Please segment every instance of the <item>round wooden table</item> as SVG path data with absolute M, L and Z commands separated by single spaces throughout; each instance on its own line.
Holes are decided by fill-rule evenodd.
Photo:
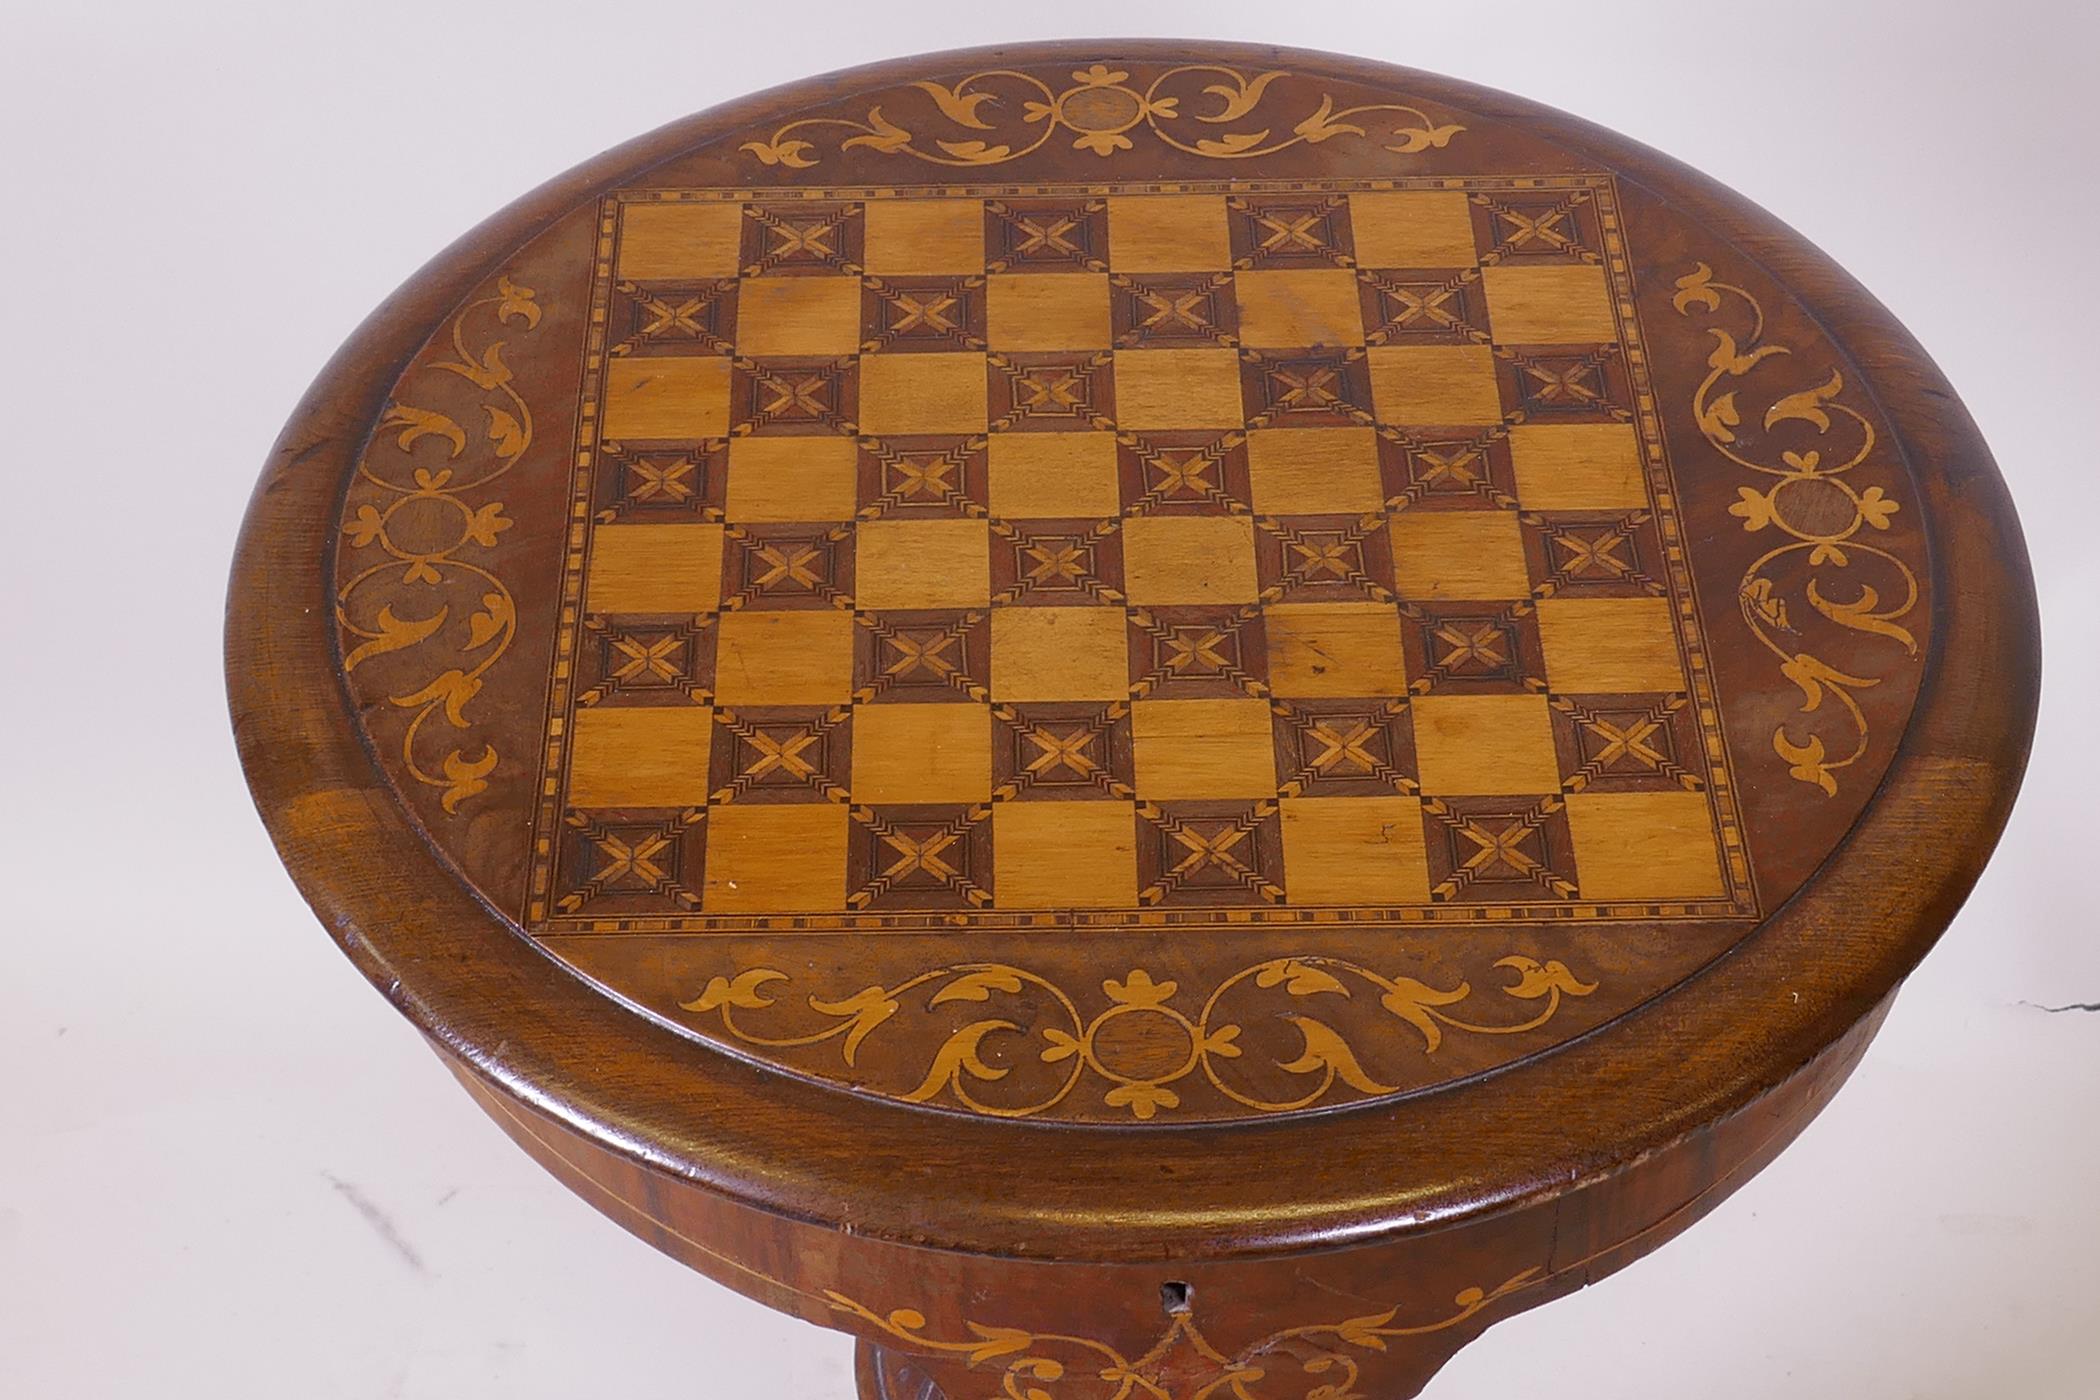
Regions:
M 2018 786 L 2037 702 L 2037 621 L 2020 531 L 1986 446 L 1933 364 L 1881 307 L 1815 249 L 1752 205 L 1642 146 L 1503 94 L 1355 59 L 1221 44 L 1102 43 L 987 50 L 885 63 L 739 100 L 632 142 L 548 183 L 458 241 L 371 316 L 297 407 L 255 493 L 233 573 L 227 640 L 232 709 L 248 777 L 284 860 L 329 931 L 517 1143 L 616 1222 L 727 1287 L 859 1339 L 863 1397 L 1161 1400 L 1409 1395 L 1489 1323 L 1593 1281 L 1681 1231 L 1779 1152 L 1835 1091 L 1983 866 Z

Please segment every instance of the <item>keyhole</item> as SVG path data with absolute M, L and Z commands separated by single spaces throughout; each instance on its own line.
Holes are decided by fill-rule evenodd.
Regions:
M 1188 1283 L 1179 1281 L 1167 1281 L 1160 1287 L 1163 1310 L 1170 1316 L 1188 1315 L 1192 1308 L 1192 1288 Z

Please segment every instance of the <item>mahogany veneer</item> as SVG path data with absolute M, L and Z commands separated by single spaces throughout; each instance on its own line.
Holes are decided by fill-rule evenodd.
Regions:
M 1680 1231 L 1778 1153 L 1837 1088 L 1983 866 L 2018 787 L 2037 703 L 2038 629 L 2020 531 L 1985 444 L 1925 354 L 1858 285 L 1766 213 L 1647 148 L 1506 95 L 1350 58 L 1218 44 L 1098 42 L 933 55 L 833 75 L 729 103 L 613 150 L 526 196 L 437 257 L 361 327 L 294 412 L 250 506 L 228 602 L 228 678 L 243 763 L 281 855 L 327 928 L 518 1144 L 617 1222 L 722 1284 L 859 1339 L 863 1397 L 1408 1396 L 1489 1323 L 1597 1279 Z

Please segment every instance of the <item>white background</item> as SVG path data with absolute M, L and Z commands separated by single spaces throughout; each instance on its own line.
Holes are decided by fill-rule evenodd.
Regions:
M 323 936 L 283 875 L 246 799 L 225 721 L 218 658 L 224 572 L 249 487 L 283 418 L 341 338 L 427 256 L 522 190 L 619 140 L 750 89 L 865 60 L 968 43 L 1139 30 L 1339 47 L 1527 93 L 1664 148 L 1777 211 L 1867 282 L 1933 351 L 1990 439 L 2024 515 L 2044 605 L 2050 686 L 2025 797 L 1993 867 L 1834 1108 L 1779 1162 L 1680 1242 L 1595 1289 L 1498 1326 L 1447 1369 L 1431 1396 L 1634 1400 L 2089 1399 L 2100 1391 L 2099 1014 L 2038 1008 L 2100 1000 L 2094 909 L 2096 490 L 2095 55 L 2100 32 L 2086 4 L 1344 4 L 751 4 L 662 3 L 29 5 L 0 2 L 0 471 L 0 1386 L 0 1396 L 471 1400 L 620 1395 L 847 1400 L 850 1346 L 688 1275 L 585 1207 L 504 1140 Z

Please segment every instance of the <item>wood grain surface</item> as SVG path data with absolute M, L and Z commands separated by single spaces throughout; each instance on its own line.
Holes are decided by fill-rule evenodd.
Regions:
M 932 55 L 808 81 L 680 121 L 550 182 L 443 252 L 361 327 L 293 414 L 250 507 L 228 605 L 228 680 L 243 763 L 282 856 L 322 921 L 520 1145 L 614 1220 L 727 1286 L 862 1339 L 863 1396 L 1407 1396 L 1494 1319 L 1583 1285 L 1680 1231 L 1776 1154 L 1832 1095 L 1986 860 L 2020 782 L 2037 694 L 2040 652 L 2023 544 L 1988 450 L 1928 358 L 1861 288 L 1772 217 L 1644 147 L 1508 96 L 1350 58 L 1230 45 L 1114 42 Z

